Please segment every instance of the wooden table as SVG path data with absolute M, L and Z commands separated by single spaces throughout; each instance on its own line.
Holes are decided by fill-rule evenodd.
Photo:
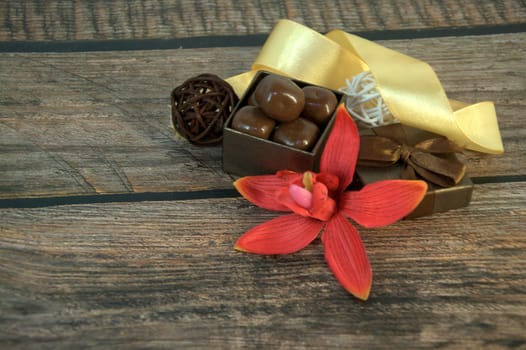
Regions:
M 241 3 L 228 0 L 195 3 L 191 1 L 10 1 L 0 3 L 0 346 L 5 349 L 168 348 L 454 348 L 526 349 L 526 163 L 525 159 L 526 55 L 526 6 L 524 0 L 486 1 L 304 1 L 296 0 Z M 450 98 L 471 102 L 494 100 L 506 153 L 500 156 L 466 152 L 464 158 L 476 187 L 469 207 L 376 229 L 360 229 L 375 274 L 370 300 L 360 303 L 341 288 L 325 264 L 320 241 L 290 256 L 264 257 L 235 252 L 232 244 L 245 230 L 276 215 L 251 205 L 232 188 L 232 177 L 221 170 L 221 147 L 199 148 L 174 135 L 170 121 L 169 92 L 192 75 L 209 72 L 227 77 L 247 70 L 274 24 L 280 17 L 295 20 L 323 33 L 334 27 L 359 34 L 432 64 Z

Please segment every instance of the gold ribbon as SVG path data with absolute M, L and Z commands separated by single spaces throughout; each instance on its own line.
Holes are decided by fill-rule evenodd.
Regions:
M 393 116 L 403 124 L 445 136 L 461 147 L 481 152 L 499 154 L 503 152 L 503 147 L 494 106 L 492 102 L 487 101 L 469 105 L 461 102 L 448 99 L 433 69 L 426 63 L 382 46 L 357 36 L 336 29 L 324 35 L 290 20 L 279 20 L 262 48 L 250 71 L 227 79 L 237 94 L 241 97 L 258 71 L 265 70 L 306 82 L 336 90 L 345 85 L 345 80 L 369 69 L 376 80 L 378 90 Z
M 400 124 L 392 124 L 385 126 L 371 129 L 377 135 L 361 135 L 360 150 L 358 158 L 358 165 L 373 167 L 387 167 L 392 166 L 399 162 L 403 164 L 400 177 L 404 179 L 418 179 L 417 173 L 421 178 L 442 187 L 450 187 L 459 183 L 465 175 L 466 166 L 456 158 L 455 153 L 463 152 L 461 148 L 449 140 L 443 137 L 434 137 L 424 140 L 412 145 L 403 128 Z

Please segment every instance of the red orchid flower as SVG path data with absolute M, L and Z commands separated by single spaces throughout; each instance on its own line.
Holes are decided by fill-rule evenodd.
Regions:
M 320 163 L 320 173 L 310 172 L 298 173 L 286 170 L 278 172 L 274 175 L 248 176 L 235 180 L 234 185 L 241 195 L 255 205 L 266 209 L 293 213 L 278 217 L 252 228 L 240 237 L 234 246 L 236 250 L 252 253 L 269 255 L 294 253 L 302 249 L 312 242 L 320 233 L 326 260 L 335 277 L 346 290 L 359 299 L 366 300 L 369 296 L 372 280 L 372 270 L 364 247 L 358 232 L 347 219 L 348 218 L 367 228 L 383 226 L 396 222 L 414 210 L 426 193 L 427 185 L 424 181 L 396 180 L 386 180 L 367 185 L 358 191 L 345 191 L 352 180 L 358 155 L 360 139 L 356 125 L 342 103 L 338 108 L 334 125 L 323 152 Z

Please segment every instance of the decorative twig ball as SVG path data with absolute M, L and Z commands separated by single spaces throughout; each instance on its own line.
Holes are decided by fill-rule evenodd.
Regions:
M 238 99 L 231 86 L 225 81 L 216 75 L 210 74 L 202 74 L 189 79 L 182 84 L 174 89 L 171 94 L 172 119 L 173 125 L 179 134 L 187 139 L 191 142 L 198 145 L 213 145 L 222 142 L 224 124 L 238 101 Z
M 370 127 L 375 127 L 389 124 L 397 122 L 390 112 L 382 97 L 376 88 L 376 82 L 370 71 L 365 71 L 353 77 L 351 81 L 346 80 L 346 86 L 338 90 L 346 95 L 345 105 L 349 113 L 356 119 Z

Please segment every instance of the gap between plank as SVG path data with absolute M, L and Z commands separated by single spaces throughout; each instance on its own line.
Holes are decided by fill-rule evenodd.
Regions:
M 210 199 L 235 198 L 241 197 L 237 190 L 233 189 L 219 189 L 196 191 L 172 192 L 155 192 L 133 193 L 106 194 L 65 196 L 30 198 L 12 198 L 0 199 L 0 208 L 36 208 L 80 204 L 93 204 L 122 202 L 129 203 L 151 201 L 164 201 L 187 200 Z M 479 185 L 483 184 L 502 183 L 526 182 L 526 175 L 511 175 L 507 176 L 471 177 L 473 184 Z
M 0 199 L 0 208 L 36 208 L 62 205 L 85 204 L 91 204 L 123 202 L 128 203 L 150 201 L 164 201 L 187 200 L 226 198 L 231 198 L 240 197 L 239 193 L 234 189 L 216 189 L 212 190 L 193 191 L 173 192 L 154 192 L 132 193 L 103 194 L 87 195 L 77 195 L 67 196 L 14 198 Z
M 107 51 L 152 50 L 185 49 L 224 47 L 239 47 L 262 46 L 269 34 L 253 34 L 251 35 L 203 36 L 183 38 L 161 39 L 141 39 L 107 40 L 59 41 L 9 41 L 0 42 L 0 53 L 45 52 L 74 52 Z M 453 36 L 464 36 L 515 33 L 526 32 L 526 23 L 517 23 L 504 25 L 490 25 L 471 27 L 458 27 L 390 30 L 351 32 L 369 40 L 392 40 L 426 38 Z

